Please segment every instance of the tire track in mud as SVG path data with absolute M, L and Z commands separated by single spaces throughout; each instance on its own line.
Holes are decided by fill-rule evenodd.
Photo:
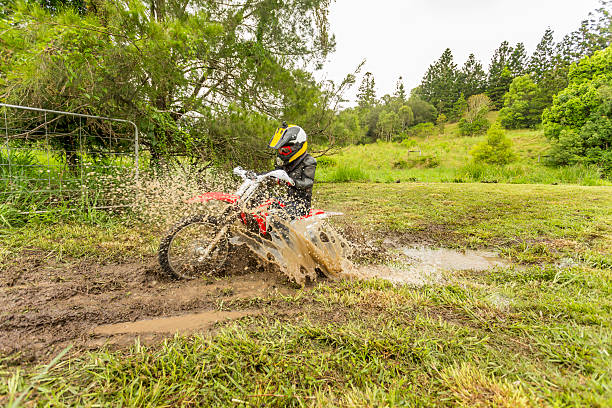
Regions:
M 236 256 L 225 277 L 178 281 L 160 276 L 156 261 L 153 257 L 140 262 L 121 264 L 101 264 L 89 261 L 71 260 L 60 262 L 47 258 L 41 253 L 34 253 L 18 259 L 0 273 L 0 357 L 9 357 L 9 363 L 18 364 L 47 360 L 69 344 L 75 345 L 77 350 L 94 349 L 106 344 L 118 348 L 132 345 L 138 336 L 144 343 L 154 343 L 174 333 L 168 333 L 168 317 L 176 317 L 179 330 L 184 333 L 209 330 L 215 327 L 217 321 L 225 321 L 225 317 L 237 318 L 260 313 L 247 307 L 232 313 L 218 312 L 219 302 L 267 296 L 278 292 L 286 294 L 294 292 L 294 287 L 280 274 L 265 270 L 253 256 Z M 114 333 L 97 330 L 100 326 L 133 322 L 149 320 L 150 330 L 128 333 L 118 330 Z M 155 322 L 150 319 L 160 319 L 161 330 L 155 330 Z M 200 319 L 192 317 L 198 313 L 206 313 Z

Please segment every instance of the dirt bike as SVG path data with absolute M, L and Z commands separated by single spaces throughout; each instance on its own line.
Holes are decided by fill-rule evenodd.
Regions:
M 286 205 L 277 199 L 263 199 L 259 189 L 271 181 L 293 185 L 293 181 L 284 170 L 276 170 L 259 174 L 236 167 L 232 172 L 244 180 L 235 193 L 210 192 L 190 198 L 187 202 L 194 205 L 213 202 L 223 203 L 226 207 L 221 210 L 219 215 L 200 213 L 185 218 L 173 226 L 161 241 L 158 252 L 159 264 L 164 272 L 177 278 L 190 279 L 213 273 L 221 268 L 226 261 L 230 250 L 230 239 L 238 227 L 242 233 L 255 234 L 264 239 L 270 239 L 270 219 L 272 214 L 278 215 Z M 326 212 L 322 210 L 310 209 L 308 213 L 296 219 L 301 220 L 314 217 L 321 218 L 341 214 Z

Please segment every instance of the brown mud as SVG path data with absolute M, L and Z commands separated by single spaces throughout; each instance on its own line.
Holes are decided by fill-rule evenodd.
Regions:
M 105 264 L 76 259 L 59 261 L 47 254 L 37 251 L 25 252 L 0 272 L 0 359 L 11 364 L 24 364 L 48 361 L 68 345 L 75 345 L 75 352 L 97 349 L 101 347 L 124 348 L 133 345 L 137 338 L 143 344 L 154 345 L 175 334 L 211 333 L 228 322 L 268 313 L 261 300 L 278 298 L 276 294 L 291 295 L 301 286 L 324 277 L 333 279 L 349 276 L 360 278 L 382 278 L 398 284 L 443 284 L 443 272 L 465 270 L 484 270 L 505 264 L 492 253 L 402 246 L 388 241 L 380 245 L 368 244 L 363 236 L 344 232 L 340 235 L 324 224 L 286 224 L 283 232 L 278 225 L 278 237 L 265 242 L 245 235 L 237 239 L 221 276 L 189 280 L 174 280 L 162 275 L 156 259 L 152 257 L 131 263 Z M 299 314 L 301 310 L 292 310 L 286 305 L 272 311 L 275 316 Z M 318 318 L 342 319 L 341 313 L 336 317 L 323 315 Z M 346 259 L 351 253 L 354 264 Z M 342 238 L 348 235 L 353 244 Z
M 11 364 L 46 361 L 71 343 L 78 352 L 106 345 L 120 348 L 132 345 L 137 337 L 145 344 L 154 343 L 176 332 L 183 333 L 206 332 L 229 320 L 260 313 L 255 309 L 250 309 L 247 302 L 238 302 L 243 299 L 264 298 L 277 293 L 290 294 L 297 288 L 282 275 L 263 267 L 255 257 L 236 253 L 227 276 L 185 281 L 178 281 L 161 276 L 156 259 L 146 259 L 137 263 L 115 264 L 100 264 L 83 260 L 55 261 L 39 251 L 22 256 L 0 273 L 0 358 L 7 358 Z M 226 311 L 223 303 L 243 305 L 236 310 Z

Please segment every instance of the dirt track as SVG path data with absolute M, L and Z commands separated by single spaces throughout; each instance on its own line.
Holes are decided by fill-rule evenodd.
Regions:
M 94 349 L 106 344 L 112 347 L 124 347 L 132 344 L 137 336 L 145 343 L 154 343 L 174 332 L 206 331 L 215 327 L 215 322 L 259 313 L 248 308 L 227 312 L 218 312 L 220 302 L 245 298 L 262 297 L 277 291 L 284 293 L 295 291 L 294 287 L 280 273 L 266 272 L 253 257 L 238 256 L 227 277 L 181 281 L 173 280 L 160 276 L 155 258 L 136 263 L 103 265 L 79 260 L 58 262 L 39 252 L 32 252 L 15 261 L 0 274 L 0 356 L 10 356 L 13 363 L 47 361 L 70 343 L 78 350 Z M 179 315 L 175 319 L 162 319 L 156 324 L 147 324 L 147 319 Z M 139 321 L 135 326 L 116 324 Z

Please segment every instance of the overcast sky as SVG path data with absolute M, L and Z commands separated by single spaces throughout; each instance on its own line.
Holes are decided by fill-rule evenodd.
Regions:
M 457 65 L 462 66 L 470 53 L 474 53 L 486 69 L 494 51 L 502 41 L 507 40 L 512 45 L 523 41 L 530 55 L 548 26 L 555 31 L 555 40 L 576 29 L 589 12 L 599 8 L 599 0 L 357 0 L 336 0 L 330 11 L 330 23 L 337 42 L 336 52 L 330 56 L 323 70 L 317 76 L 339 81 L 348 73 L 352 72 L 363 59 L 367 61 L 361 72 L 373 72 L 379 97 L 386 93 L 392 93 L 399 76 L 403 77 L 407 91 L 418 85 L 429 65 L 437 59 L 448 46 L 452 51 Z M 361 76 L 347 98 L 353 99 L 360 81 Z

